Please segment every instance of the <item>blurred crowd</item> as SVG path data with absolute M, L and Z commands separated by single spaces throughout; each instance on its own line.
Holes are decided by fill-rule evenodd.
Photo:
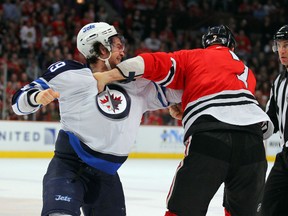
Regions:
M 126 39 L 126 58 L 132 57 L 142 52 L 173 51 L 181 49 L 201 48 L 201 35 L 210 26 L 221 24 L 225 24 L 234 32 L 237 43 L 236 53 L 255 73 L 257 80 L 256 97 L 260 105 L 264 109 L 269 97 L 271 82 L 279 72 L 280 68 L 277 56 L 272 51 L 271 47 L 275 31 L 284 24 L 288 24 L 288 0 L 273 1 L 269 0 L 126 0 L 111 0 L 107 1 L 93 0 L 5 0 L 0 3 L 0 111 L 2 120 L 22 120 L 59 121 L 58 105 L 56 101 L 41 109 L 36 114 L 24 116 L 16 116 L 11 109 L 11 96 L 21 87 L 41 75 L 50 64 L 63 59 L 74 59 L 85 63 L 85 60 L 76 47 L 76 36 L 81 27 L 88 23 L 104 21 L 114 25 L 117 29 Z M 144 113 L 142 124 L 163 125 L 181 125 L 179 121 L 171 118 L 167 110 Z M 3 65 L 7 65 L 7 77 L 4 73 L 5 69 Z M 4 106 L 3 100 L 6 100 L 6 106 Z

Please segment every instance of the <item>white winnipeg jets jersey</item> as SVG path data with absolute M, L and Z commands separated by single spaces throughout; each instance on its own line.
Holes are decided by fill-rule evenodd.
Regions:
M 127 156 L 136 138 L 142 116 L 145 111 L 158 109 L 167 107 L 171 103 L 177 103 L 181 102 L 182 92 L 163 88 L 150 81 L 143 79 L 138 79 L 127 84 L 115 83 L 107 86 L 106 90 L 98 95 L 97 82 L 94 78 L 90 69 L 84 64 L 74 61 L 69 60 L 59 62 L 52 64 L 44 74 L 40 78 L 21 88 L 14 96 L 12 102 L 12 106 L 15 113 L 19 115 L 26 115 L 37 111 L 42 106 L 36 106 L 30 103 L 28 98 L 32 91 L 43 90 L 50 88 L 60 93 L 59 101 L 59 105 L 62 129 L 74 134 L 77 138 L 92 150 L 103 154 L 107 154 L 115 156 Z

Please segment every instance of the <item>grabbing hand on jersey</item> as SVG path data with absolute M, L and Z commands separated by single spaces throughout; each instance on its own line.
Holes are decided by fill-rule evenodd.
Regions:
M 183 111 L 181 103 L 177 103 L 179 104 L 174 104 L 168 107 L 170 115 L 174 118 L 180 120 L 182 120 L 183 115 Z
M 35 99 L 35 102 L 36 100 L 37 104 L 40 104 L 44 106 L 52 102 L 55 98 L 59 98 L 60 96 L 59 92 L 56 92 L 51 89 L 45 89 L 47 90 L 40 91 L 37 95 Z
M 94 73 L 93 74 L 94 77 L 97 81 L 97 85 L 98 91 L 99 93 L 103 91 L 104 91 L 105 87 L 105 86 L 108 82 L 106 80 L 106 73 L 96 72 Z
M 128 79 L 124 77 L 117 68 L 115 68 L 113 69 L 108 71 L 102 72 L 94 72 L 93 75 L 96 80 L 97 80 L 97 84 L 98 92 L 100 92 L 104 91 L 105 87 L 105 85 L 114 81 L 123 80 Z

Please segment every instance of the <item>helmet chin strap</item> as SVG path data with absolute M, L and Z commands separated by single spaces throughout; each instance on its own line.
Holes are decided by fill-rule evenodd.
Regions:
M 111 51 L 108 57 L 104 59 L 100 57 L 97 58 L 103 61 L 104 61 L 105 64 L 108 70 L 111 70 L 112 69 L 110 64 L 108 60 L 109 60 L 112 54 L 112 53 Z

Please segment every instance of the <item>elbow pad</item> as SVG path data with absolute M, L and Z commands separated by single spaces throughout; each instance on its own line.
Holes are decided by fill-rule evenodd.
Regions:
M 265 121 L 267 122 L 263 122 L 261 126 L 263 134 L 263 139 L 265 140 L 267 139 L 273 134 L 274 130 L 274 126 L 272 122 L 270 121 Z
M 133 80 L 135 78 L 133 77 L 142 76 L 144 73 L 144 66 L 145 66 L 143 58 L 139 56 L 129 59 L 126 60 L 118 64 L 117 67 L 120 72 L 125 78 Z

